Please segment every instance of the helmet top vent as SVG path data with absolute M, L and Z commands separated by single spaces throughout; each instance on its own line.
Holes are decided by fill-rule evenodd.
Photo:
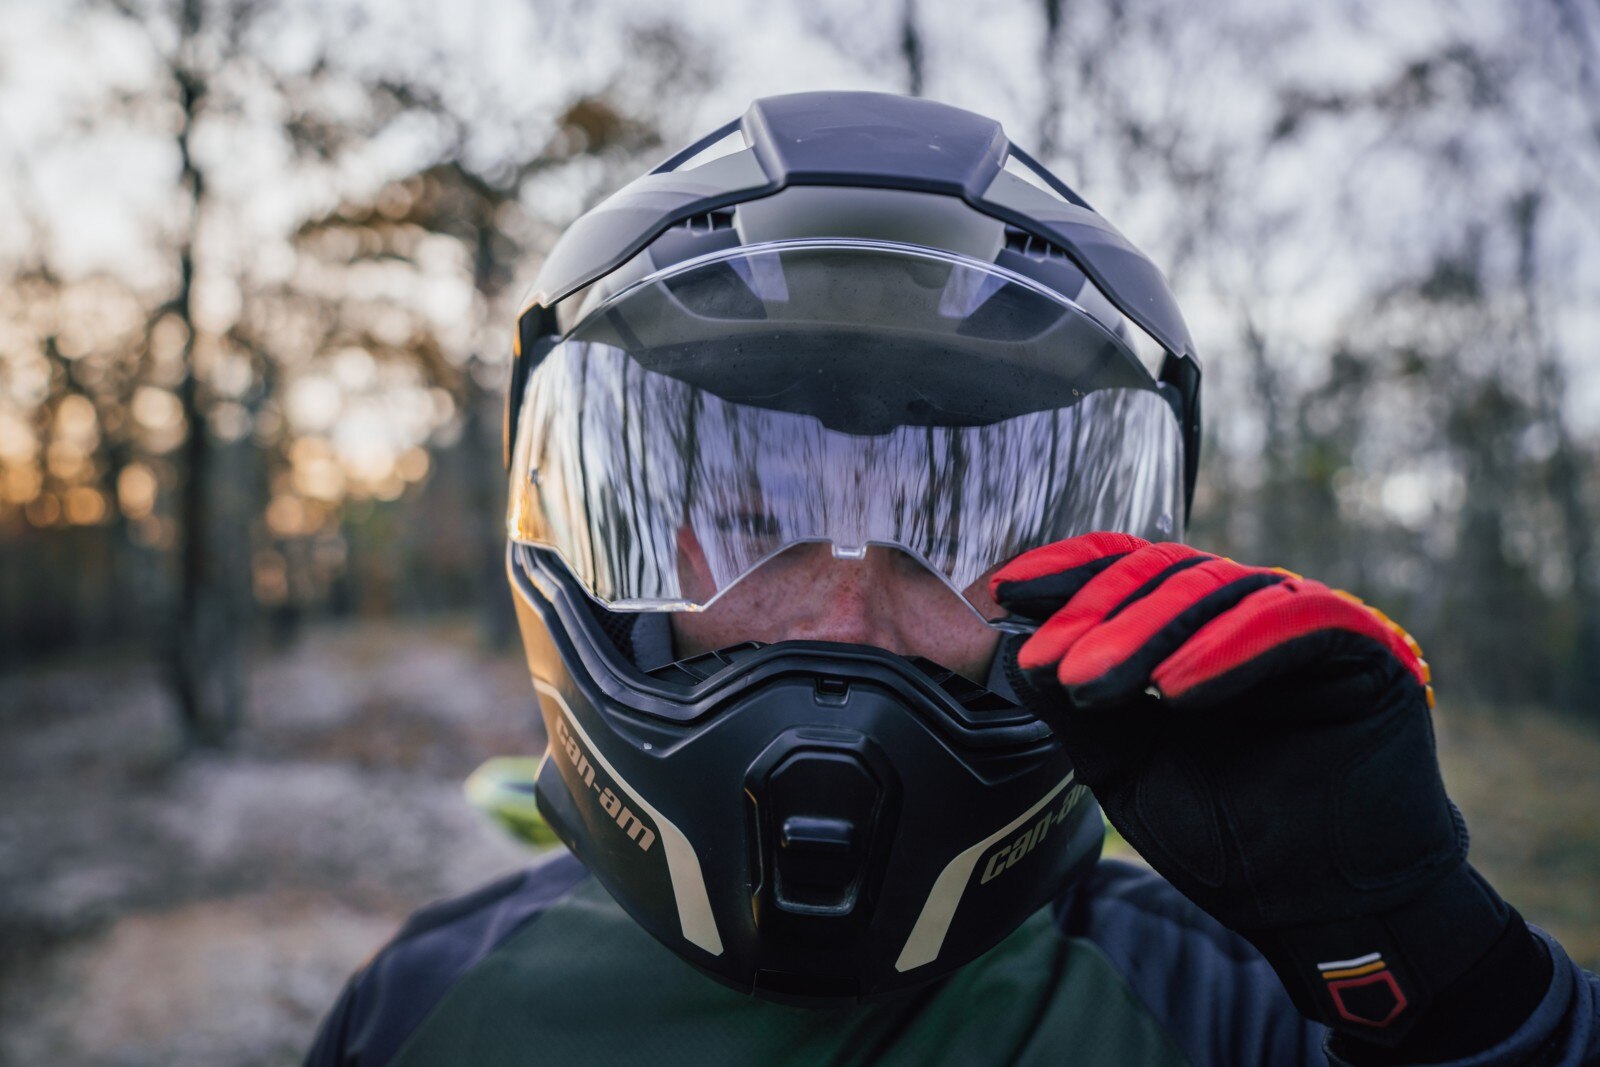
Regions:
M 1007 226 L 1005 230 L 1005 248 L 1009 251 L 1038 260 L 1057 260 L 1069 264 L 1073 262 L 1065 250 L 1055 244 L 1016 228 Z
M 720 210 L 692 216 L 677 224 L 692 233 L 709 233 L 732 229 L 734 225 L 734 215 L 732 210 Z

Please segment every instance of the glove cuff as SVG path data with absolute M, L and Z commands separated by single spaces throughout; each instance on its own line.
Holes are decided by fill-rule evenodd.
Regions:
M 1549 989 L 1554 965 L 1545 943 L 1531 932 L 1514 908 L 1507 926 L 1488 951 L 1459 980 L 1443 992 L 1400 1043 L 1392 1047 L 1372 1044 L 1361 1035 L 1346 1032 L 1335 1035 L 1329 1049 L 1336 1059 L 1356 1067 L 1397 1067 L 1408 1064 L 1450 1062 L 1483 1052 L 1506 1040 L 1529 1019 Z
M 1489 1019 L 1475 1019 L 1477 1031 L 1498 1027 L 1500 1008 L 1515 1009 L 1513 991 L 1532 991 L 1533 999 L 1505 1029 L 1506 1034 L 1521 1022 L 1547 984 L 1534 981 L 1538 957 L 1518 948 L 1529 935 L 1519 918 L 1478 873 L 1464 862 L 1415 898 L 1387 913 L 1307 926 L 1242 932 L 1261 950 L 1284 983 L 1298 1011 L 1362 1042 L 1391 1047 L 1399 1044 L 1422 1023 L 1433 1030 L 1433 1006 L 1449 1002 L 1456 985 L 1470 975 L 1474 984 L 1496 987 L 1500 998 Z M 1483 1048 L 1503 1035 L 1486 1035 Z M 1479 968 L 1483 961 L 1494 962 L 1494 967 Z

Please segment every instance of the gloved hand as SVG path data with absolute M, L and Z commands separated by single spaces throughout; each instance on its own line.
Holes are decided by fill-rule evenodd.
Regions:
M 990 589 L 1002 607 L 1043 623 L 1030 638 L 1009 645 L 1007 666 L 1018 692 L 1055 731 L 1114 826 L 1153 866 L 1196 904 L 1255 944 L 1275 968 L 1301 1012 L 1365 1041 L 1393 1046 L 1422 1024 L 1407 1044 L 1458 1055 L 1489 1046 L 1526 1018 L 1549 983 L 1549 956 L 1517 916 L 1466 862 L 1466 830 L 1444 790 L 1434 748 L 1428 668 L 1409 635 L 1352 596 L 1282 570 L 1246 566 L 1178 544 L 1153 544 L 1121 534 L 1090 534 L 1025 553 L 994 575 Z

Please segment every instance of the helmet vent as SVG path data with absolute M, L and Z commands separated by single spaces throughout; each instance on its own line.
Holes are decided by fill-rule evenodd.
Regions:
M 1007 227 L 1005 231 L 1005 246 L 1007 250 L 1041 261 L 1058 261 L 1072 265 L 1072 259 L 1062 248 L 1048 241 L 1013 227 Z
M 746 655 L 763 647 L 761 642 L 750 641 L 727 647 L 674 662 L 646 672 L 653 678 L 678 685 L 694 685 L 704 681 L 736 663 Z
M 1008 720 L 1018 717 L 1018 708 L 1016 703 L 927 658 L 914 656 L 908 658 L 912 665 L 929 677 L 931 681 L 965 709 L 975 721 L 985 721 L 997 719 Z
M 732 210 L 722 210 L 709 212 L 689 217 L 678 224 L 692 234 L 703 234 L 732 229 L 734 225 L 734 216 Z

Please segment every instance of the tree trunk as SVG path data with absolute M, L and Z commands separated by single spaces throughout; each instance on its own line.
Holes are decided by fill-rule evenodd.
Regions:
M 220 573 L 222 562 L 216 550 L 212 493 L 214 454 L 201 392 L 193 311 L 195 252 L 207 194 L 204 175 L 192 156 L 192 138 L 207 88 L 191 59 L 202 21 L 201 0 L 184 0 L 180 16 L 180 40 L 173 70 L 183 118 L 177 137 L 188 216 L 178 249 L 179 289 L 168 310 L 183 325 L 182 376 L 177 393 L 187 427 L 182 456 L 182 480 L 177 512 L 178 589 L 169 652 L 169 667 L 185 743 L 218 748 L 228 742 L 242 717 L 243 677 L 237 612 Z
M 924 85 L 924 51 L 916 7 L 916 0 L 903 0 L 899 41 L 899 48 L 906 67 L 908 96 L 921 97 Z

